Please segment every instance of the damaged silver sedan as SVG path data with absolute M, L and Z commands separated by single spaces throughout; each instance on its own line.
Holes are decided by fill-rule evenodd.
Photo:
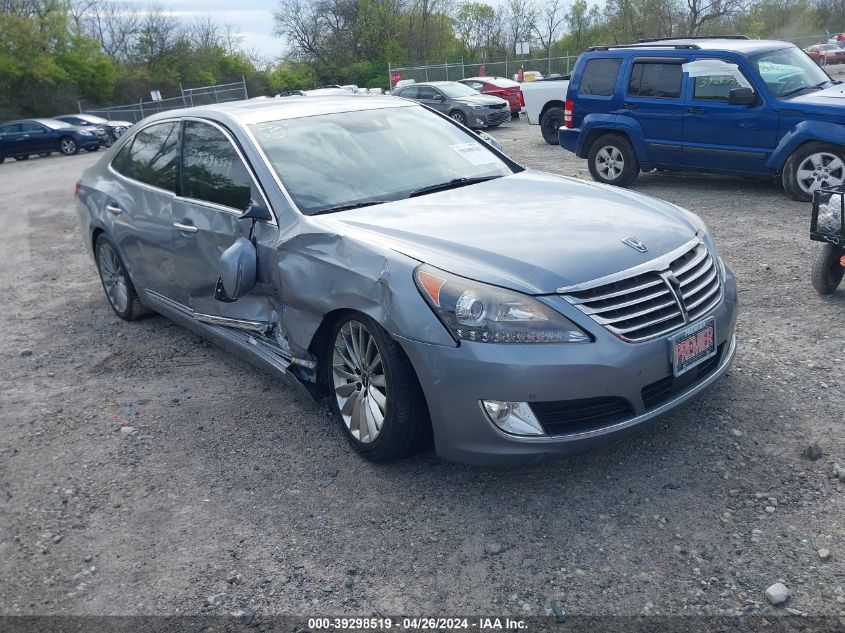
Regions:
M 254 363 L 286 377 L 313 397 L 327 396 L 351 444 L 368 460 L 385 461 L 408 455 L 431 440 L 442 458 L 473 463 L 513 463 L 578 452 L 670 411 L 706 389 L 727 370 L 735 352 L 736 287 L 700 218 L 671 204 L 626 191 L 527 170 L 459 124 L 418 104 L 391 97 L 328 96 L 227 104 L 163 113 L 135 125 L 77 184 L 77 205 L 84 240 L 96 263 L 108 301 L 118 317 L 132 321 L 153 310 L 196 331 Z

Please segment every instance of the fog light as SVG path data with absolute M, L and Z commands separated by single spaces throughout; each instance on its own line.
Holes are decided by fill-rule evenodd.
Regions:
M 513 402 L 489 400 L 482 400 L 481 404 L 491 422 L 497 427 L 508 434 L 528 436 L 545 435 L 544 430 L 526 402 Z

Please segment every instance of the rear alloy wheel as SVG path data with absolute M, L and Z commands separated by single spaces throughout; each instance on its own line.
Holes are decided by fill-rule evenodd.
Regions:
M 63 137 L 60 141 L 60 151 L 63 155 L 68 156 L 77 154 L 79 151 L 78 145 L 75 140 L 69 137 Z
M 542 114 L 540 121 L 541 132 L 545 141 L 551 145 L 559 145 L 559 140 L 558 133 L 559 129 L 563 124 L 563 118 L 564 112 L 562 107 L 552 107 Z
M 465 114 L 459 110 L 453 110 L 449 115 L 452 119 L 461 124 L 466 126 L 467 120 Z
M 401 349 L 375 321 L 363 315 L 350 315 L 337 322 L 332 330 L 331 345 L 326 354 L 326 381 L 331 390 L 333 407 L 342 424 L 347 436 L 356 450 L 369 460 L 375 462 L 386 462 L 403 457 L 414 451 L 420 443 L 425 422 L 426 409 L 413 369 Z
M 110 305 L 117 316 L 126 321 L 136 320 L 149 312 L 141 303 L 123 263 L 112 244 L 107 238 L 100 236 L 97 241 L 95 249 L 97 265 L 103 288 Z
M 50 156 L 52 152 L 43 152 L 38 155 L 41 157 L 48 157 Z
M 640 169 L 639 164 L 632 146 L 625 137 L 615 134 L 606 134 L 595 141 L 590 148 L 588 156 L 588 168 L 593 179 L 598 182 L 618 186 L 625 186 L 629 184 L 638 176 Z
M 845 257 L 845 248 L 831 244 L 825 244 L 816 256 L 812 270 L 812 285 L 817 292 L 823 295 L 827 295 L 833 293 L 839 286 L 845 274 L 845 269 L 842 265 L 842 258 Z
M 29 159 L 29 155 L 18 155 L 20 156 L 15 156 L 15 160 L 18 161 L 24 161 Z
M 793 153 L 784 166 L 782 178 L 784 187 L 789 196 L 794 200 L 805 202 L 812 200 L 813 193 L 820 188 L 837 187 L 845 184 L 845 155 L 843 148 L 825 143 L 816 142 L 805 144 Z

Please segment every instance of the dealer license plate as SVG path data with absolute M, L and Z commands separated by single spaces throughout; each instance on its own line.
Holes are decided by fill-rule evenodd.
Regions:
M 686 328 L 670 339 L 671 356 L 674 376 L 679 376 L 707 360 L 716 354 L 715 325 L 715 319 L 709 318 Z

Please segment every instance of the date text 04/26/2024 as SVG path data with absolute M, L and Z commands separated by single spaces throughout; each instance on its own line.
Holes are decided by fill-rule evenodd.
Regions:
M 398 630 L 476 630 L 483 631 L 506 630 L 522 630 L 526 628 L 526 624 L 523 620 L 507 618 L 490 617 L 466 618 L 417 617 L 395 618 L 371 618 L 353 617 L 341 618 L 309 618 L 307 627 L 312 630 L 330 629 L 335 630 L 371 630 L 375 631 Z

